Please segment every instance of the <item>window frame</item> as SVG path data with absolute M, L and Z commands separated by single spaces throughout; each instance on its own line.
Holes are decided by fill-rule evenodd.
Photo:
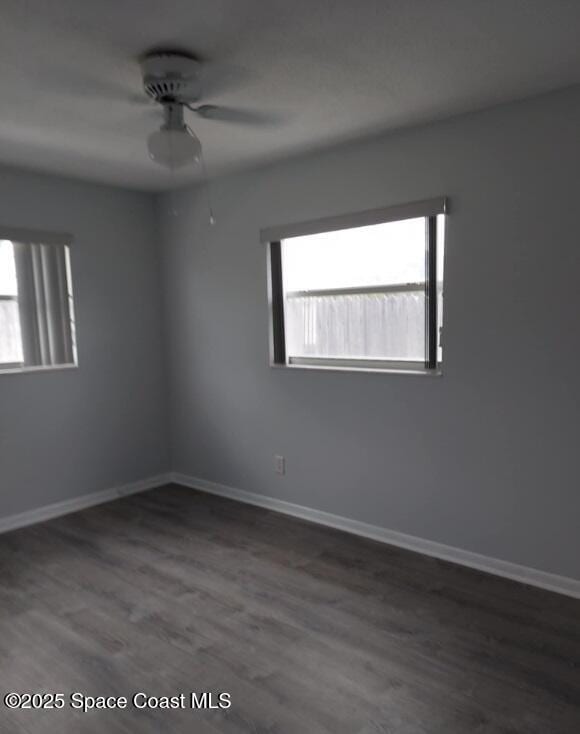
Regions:
M 7 363 L 0 363 L 0 377 L 8 375 L 18 375 L 75 369 L 79 368 L 76 323 L 76 315 L 72 277 L 72 249 L 73 237 L 70 233 L 40 230 L 0 225 L 0 239 L 29 244 L 38 244 L 58 246 L 64 246 L 65 262 L 68 293 L 68 304 L 71 322 L 72 338 L 72 351 L 73 361 L 47 365 L 27 364 L 23 362 Z M 19 295 L 12 296 L 0 295 L 0 300 L 10 300 L 19 304 Z
M 267 259 L 267 278 L 269 321 L 269 366 L 275 368 L 302 369 L 423 375 L 442 375 L 441 364 L 438 360 L 438 346 L 440 342 L 437 262 L 438 237 L 437 216 L 448 215 L 448 199 L 444 197 L 430 199 L 343 215 L 318 219 L 295 224 L 261 229 L 260 240 L 266 245 Z M 291 238 L 405 220 L 413 218 L 424 218 L 426 225 L 425 248 L 426 278 L 425 285 L 425 319 L 426 359 L 422 361 L 403 361 L 375 359 L 358 359 L 327 357 L 289 357 L 286 353 L 286 345 L 284 315 L 284 298 L 282 264 L 282 240 Z

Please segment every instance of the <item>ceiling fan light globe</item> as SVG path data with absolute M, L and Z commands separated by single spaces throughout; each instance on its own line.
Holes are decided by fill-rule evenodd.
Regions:
M 158 164 L 172 170 L 181 168 L 199 161 L 201 154 L 201 144 L 198 138 L 191 134 L 187 129 L 175 130 L 163 128 L 150 134 L 147 141 L 150 157 Z

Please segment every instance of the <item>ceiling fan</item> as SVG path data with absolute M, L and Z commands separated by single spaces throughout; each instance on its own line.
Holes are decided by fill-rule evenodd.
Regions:
M 203 116 L 208 116 L 219 109 L 213 105 L 202 105 L 194 108 L 193 104 L 201 97 L 201 63 L 191 56 L 181 53 L 167 51 L 150 53 L 140 60 L 144 89 L 147 95 L 163 108 L 164 121 L 160 129 L 150 134 L 147 143 L 150 157 L 157 163 L 170 169 L 176 169 L 192 163 L 201 161 L 201 142 L 184 120 L 184 108 Z
M 202 83 L 207 81 L 208 71 L 202 63 L 192 55 L 174 50 L 155 50 L 143 56 L 140 61 L 144 90 L 147 96 L 161 107 L 163 112 L 163 124 L 148 136 L 147 143 L 150 158 L 156 163 L 172 171 L 193 164 L 199 164 L 204 182 L 210 218 L 210 223 L 214 223 L 207 175 L 200 140 L 185 120 L 186 109 L 205 119 L 240 124 L 261 125 L 274 123 L 277 119 L 266 113 L 256 112 L 209 104 L 198 104 L 203 92 Z
M 190 54 L 168 50 L 156 51 L 147 54 L 140 59 L 140 63 L 144 90 L 147 96 L 162 107 L 164 119 L 162 126 L 148 137 L 148 146 L 150 157 L 157 163 L 170 169 L 176 169 L 199 161 L 203 165 L 200 141 L 185 120 L 185 108 L 205 119 L 240 124 L 261 125 L 275 122 L 274 118 L 266 113 L 238 109 L 210 104 L 198 104 L 203 92 L 202 82 L 207 81 L 208 71 L 203 63 Z
M 193 163 L 200 163 L 205 186 L 210 224 L 215 223 L 209 191 L 209 187 L 200 140 L 185 121 L 185 108 L 201 116 L 207 117 L 216 112 L 219 114 L 220 108 L 214 105 L 192 106 L 201 97 L 201 63 L 191 55 L 173 51 L 156 51 L 145 55 L 140 61 L 144 90 L 147 96 L 162 107 L 164 120 L 160 128 L 148 135 L 147 144 L 150 158 L 155 162 L 173 171 Z

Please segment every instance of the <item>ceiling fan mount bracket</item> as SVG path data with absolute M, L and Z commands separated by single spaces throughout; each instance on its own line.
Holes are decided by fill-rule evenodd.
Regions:
M 201 94 L 200 75 L 201 63 L 191 56 L 181 53 L 170 51 L 155 51 L 144 56 L 140 62 L 145 93 L 156 102 L 164 105 L 169 104 L 184 104 L 197 101 Z

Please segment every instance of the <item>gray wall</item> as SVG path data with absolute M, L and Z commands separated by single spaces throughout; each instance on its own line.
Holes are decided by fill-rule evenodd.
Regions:
M 76 370 L 52 371 L 40 374 L 0 375 L 0 517 L 151 476 L 167 470 L 165 380 L 161 339 L 160 274 L 155 214 L 151 196 L 6 169 L 0 169 L 0 223 L 4 225 L 71 232 L 75 239 L 71 251 L 80 367 Z
M 209 227 L 203 195 L 196 188 L 159 200 L 164 245 L 167 322 L 170 338 L 172 465 L 176 471 L 309 506 L 532 567 L 580 578 L 577 400 L 578 396 L 580 273 L 578 230 L 580 151 L 580 91 L 572 90 L 357 144 L 219 180 L 213 190 L 218 224 Z M 261 227 L 437 196 L 450 196 L 446 262 L 444 376 L 440 378 L 269 369 L 265 253 L 257 238 Z M 273 453 L 287 456 L 287 476 L 278 478 L 273 471 Z

